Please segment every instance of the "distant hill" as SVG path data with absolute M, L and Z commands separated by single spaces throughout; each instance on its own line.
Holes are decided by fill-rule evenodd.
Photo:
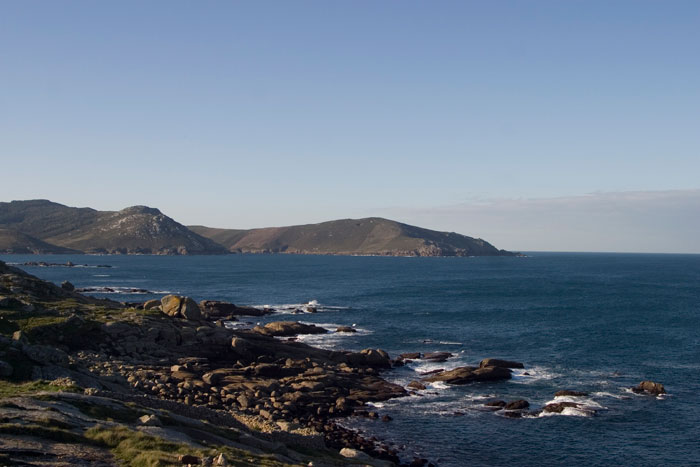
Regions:
M 74 208 L 46 200 L 24 201 L 0 202 L 0 253 L 30 253 L 45 254 L 56 253 L 158 254 L 171 255 L 244 253 L 282 253 L 350 255 L 421 256 L 513 256 L 511 252 L 497 249 L 487 241 L 450 232 L 440 232 L 413 226 L 382 218 L 346 219 L 314 224 L 244 230 L 222 229 L 199 226 L 185 227 L 156 209 L 144 206 L 134 206 L 118 211 L 100 211 L 90 208 Z
M 365 219 L 344 219 L 317 224 L 244 230 L 233 230 L 212 228 L 201 226 L 189 226 L 190 230 L 225 246 L 232 252 L 253 253 L 285 253 L 308 254 L 413 256 L 512 256 L 514 253 L 498 249 L 484 240 L 448 232 L 440 232 L 413 226 L 381 218 L 367 218 Z
M 66 206 L 46 200 L 0 202 L 0 227 L 25 235 L 23 237 L 13 234 L 16 241 L 13 248 L 25 248 L 31 250 L 38 240 L 49 246 L 62 247 L 87 253 L 154 254 L 223 254 L 228 252 L 225 248 L 213 241 L 197 234 L 163 214 L 157 209 L 141 206 L 134 206 L 118 211 L 99 211 L 89 208 L 76 208 Z
M 0 228 L 0 254 L 71 254 L 80 253 L 80 251 L 53 245 L 18 231 L 14 230 Z

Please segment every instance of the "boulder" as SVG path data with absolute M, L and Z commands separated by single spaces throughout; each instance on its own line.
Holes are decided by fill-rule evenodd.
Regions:
M 61 284 L 61 288 L 64 290 L 71 292 L 75 290 L 75 287 L 71 282 L 67 281 L 63 281 Z
M 161 300 L 156 299 L 152 299 L 147 301 L 143 303 L 143 308 L 144 310 L 148 310 L 162 306 L 161 305 Z
M 22 351 L 29 359 L 39 364 L 48 366 L 51 365 L 56 365 L 62 367 L 67 367 L 69 363 L 69 357 L 65 352 L 55 347 L 44 345 L 24 345 Z
M 455 369 L 441 372 L 430 376 L 424 379 L 424 381 L 432 382 L 441 381 L 450 384 L 465 384 L 473 382 L 496 381 L 500 381 L 510 379 L 512 375 L 510 370 L 506 368 L 489 366 L 484 368 L 468 367 L 459 367 Z
M 423 354 L 423 360 L 426 360 L 434 362 L 443 362 L 445 361 L 453 355 L 449 352 L 432 352 L 428 353 Z
M 342 448 L 339 452 L 341 456 L 361 462 L 370 463 L 374 460 L 367 454 L 361 451 L 354 449 L 345 447 L 347 448 Z
M 632 391 L 639 394 L 642 393 L 646 393 L 654 395 L 658 395 L 667 393 L 664 387 L 661 383 L 650 381 L 641 381 L 636 387 L 632 388 Z
M 202 318 L 202 314 L 198 304 L 192 299 L 188 297 L 184 297 L 180 309 L 180 315 L 184 318 L 188 320 L 198 320 Z
M 488 367 L 511 368 L 515 368 L 520 369 L 524 368 L 524 364 L 520 362 L 505 360 L 490 358 L 486 358 L 480 362 L 480 368 Z
M 199 303 L 200 307 L 205 316 L 209 319 L 214 319 L 223 318 L 231 316 L 262 316 L 270 312 L 253 307 L 243 306 L 238 306 L 232 303 L 222 301 L 208 300 L 204 300 Z
M 419 381 L 412 381 L 408 383 L 407 387 L 412 389 L 421 390 L 425 390 L 426 388 L 426 386 L 422 383 Z
M 329 332 L 321 327 L 310 324 L 306 324 L 293 321 L 279 321 L 269 323 L 264 326 L 257 326 L 252 330 L 259 334 L 270 336 L 283 336 L 281 337 L 294 336 L 300 334 L 321 334 Z
M 202 318 L 202 314 L 198 304 L 192 299 L 188 297 L 173 295 L 167 295 L 161 299 L 161 308 L 164 313 L 172 317 L 180 317 L 189 320 L 198 320 Z
M 387 352 L 383 350 L 379 349 L 365 349 L 360 352 L 360 354 L 364 355 L 365 363 L 368 366 L 375 368 L 391 368 L 391 360 Z
M 220 382 L 224 375 L 225 374 L 223 374 L 219 372 L 207 372 L 209 373 L 205 373 L 202 377 L 202 380 L 206 383 L 211 386 L 215 386 Z
M 356 329 L 350 326 L 341 326 L 336 329 L 336 332 L 341 333 L 355 333 L 356 331 Z
M 158 417 L 152 414 L 147 414 L 142 416 L 138 418 L 140 426 L 162 426 L 162 424 Z
M 182 300 L 182 297 L 175 295 L 168 295 L 160 299 L 161 303 L 162 311 L 169 316 L 174 317 L 178 316 Z
M 525 400 L 515 400 L 517 401 L 512 401 L 507 403 L 502 407 L 506 410 L 521 410 L 525 409 L 529 407 L 529 402 Z
M 588 396 L 587 392 L 576 391 L 572 390 L 560 390 L 555 393 L 555 397 L 561 397 L 568 396 L 579 397 Z

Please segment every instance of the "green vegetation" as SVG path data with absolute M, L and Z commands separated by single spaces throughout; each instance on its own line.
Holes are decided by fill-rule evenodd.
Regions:
M 186 454 L 192 451 L 183 445 L 165 441 L 127 428 L 123 426 L 113 427 L 96 426 L 86 431 L 85 437 L 96 444 L 110 448 L 116 457 L 125 463 L 124 465 L 132 467 L 169 465 L 177 462 L 178 454 Z
M 413 226 L 382 218 L 367 218 L 365 219 L 345 219 L 315 224 L 246 230 L 219 229 L 200 226 L 190 226 L 191 230 L 220 243 L 233 252 L 273 253 L 400 255 L 437 256 L 507 256 L 513 253 L 496 249 L 486 241 L 454 233 L 440 232 Z
M 55 384 L 52 382 L 48 382 L 39 380 L 19 383 L 6 380 L 7 379 L 0 379 L 0 399 L 24 395 L 35 394 L 39 392 L 82 392 L 82 389 L 76 386 L 64 386 Z
M 115 406 L 97 405 L 77 400 L 65 400 L 63 401 L 75 407 L 84 414 L 99 420 L 112 421 L 122 423 L 134 423 L 141 416 L 147 413 L 143 411 L 138 411 L 120 404 L 119 408 L 115 402 Z
M 179 455 L 187 454 L 199 457 L 215 456 L 221 453 L 235 466 L 249 466 L 280 467 L 289 465 L 278 461 L 272 456 L 257 456 L 243 450 L 220 446 L 204 449 L 194 448 L 182 443 L 171 442 L 120 426 L 114 427 L 97 426 L 85 431 L 85 437 L 96 444 L 110 448 L 115 457 L 122 461 L 124 466 L 137 467 L 151 467 L 177 464 Z

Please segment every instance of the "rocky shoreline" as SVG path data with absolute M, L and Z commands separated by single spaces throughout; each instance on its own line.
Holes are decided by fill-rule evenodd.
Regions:
M 295 322 L 279 322 L 249 330 L 232 330 L 224 325 L 225 321 L 248 315 L 257 316 L 270 311 L 213 301 L 195 302 L 187 297 L 169 296 L 134 306 L 83 296 L 67 282 L 60 288 L 0 262 L 0 372 L 5 391 L 18 398 L 6 403 L 31 406 L 27 399 L 38 394 L 25 394 L 19 389 L 31 383 L 54 390 L 82 391 L 87 398 L 107 398 L 113 403 L 127 401 L 149 410 L 167 410 L 172 413 L 188 414 L 190 418 L 216 420 L 218 425 L 242 425 L 253 436 L 278 440 L 292 434 L 292 445 L 332 451 L 336 459 L 328 465 L 358 464 L 387 465 L 400 464 L 398 452 L 388 445 L 338 426 L 333 419 L 350 415 L 376 416 L 365 408 L 365 404 L 407 395 L 406 389 L 381 379 L 380 372 L 393 366 L 390 357 L 381 349 L 367 349 L 361 352 L 329 351 L 293 341 L 288 337 L 310 330 Z M 3 418 L 0 428 L 18 437 L 25 433 L 28 425 L 17 419 Z M 77 427 L 62 430 L 62 436 L 81 436 Z M 282 460 L 298 465 L 294 456 Z M 0 456 L 14 456 L 0 451 Z
M 74 455 L 66 465 L 86 464 L 107 465 L 114 457 L 130 466 L 125 448 L 104 442 L 104 430 L 122 430 L 126 440 L 143 435 L 175 444 L 188 462 L 195 465 L 244 465 L 256 455 L 271 456 L 269 465 L 432 465 L 424 458 L 401 463 L 407 455 L 382 441 L 342 427 L 337 420 L 353 416 L 392 420 L 373 409 L 369 404 L 418 393 L 437 381 L 449 385 L 505 381 L 512 377 L 512 369 L 525 367 L 521 362 L 485 358 L 480 364 L 421 374 L 405 387 L 385 381 L 381 373 L 414 360 L 444 362 L 453 356 L 449 352 L 407 353 L 392 359 L 383 349 L 367 349 L 357 352 L 318 349 L 295 340 L 298 334 L 327 333 L 327 329 L 294 321 L 277 321 L 245 330 L 228 328 L 225 323 L 243 316 L 261 316 L 272 311 L 209 300 L 198 303 L 188 297 L 173 295 L 140 303 L 121 303 L 80 295 L 69 282 L 58 287 L 0 262 L 0 404 L 18 412 L 0 417 L 0 431 L 31 453 L 37 443 L 58 456 L 52 466 L 63 453 L 55 438 L 87 446 L 82 457 Z M 575 400 L 564 400 L 530 412 L 528 401 L 486 401 L 483 408 L 513 419 L 581 408 Z M 32 456 L 0 443 L 0 460 L 41 466 Z M 47 401 L 62 415 L 48 427 L 41 425 L 40 405 Z M 633 391 L 657 395 L 666 391 L 659 383 L 643 382 Z M 76 417 L 64 404 L 100 408 L 88 410 L 91 420 Z M 175 461 L 172 452 L 163 449 L 152 454 L 164 465 Z M 136 411 L 141 415 L 135 418 L 97 417 L 102 413 Z M 217 441 L 202 441 L 201 422 Z M 580 392 L 569 390 L 555 396 L 581 396 Z M 353 332 L 353 328 L 339 328 L 334 332 Z M 265 464 L 257 459 L 252 465 Z

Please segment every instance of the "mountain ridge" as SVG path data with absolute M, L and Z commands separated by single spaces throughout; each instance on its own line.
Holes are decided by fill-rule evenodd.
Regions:
M 345 255 L 404 256 L 511 256 L 515 253 L 498 249 L 483 239 L 470 237 L 452 232 L 440 232 L 378 217 L 358 219 L 342 219 L 313 224 L 253 229 L 224 229 L 201 226 L 184 226 L 162 213 L 159 209 L 146 206 L 131 206 L 118 211 L 99 211 L 88 207 L 76 208 L 46 200 L 28 200 L 24 201 L 0 202 L 0 253 L 38 253 L 142 254 L 177 255 L 243 253 L 267 253 Z
M 73 249 L 85 253 L 108 254 L 151 254 L 172 255 L 195 254 L 224 254 L 228 252 L 220 245 L 191 231 L 164 214 L 159 209 L 142 206 L 133 206 L 117 211 L 98 211 L 91 208 L 74 208 L 47 200 L 31 200 L 0 203 L 0 228 L 15 230 L 55 246 Z
M 243 230 L 235 229 L 220 229 L 201 226 L 187 226 L 192 230 L 225 246 L 232 252 L 244 253 L 330 254 L 341 255 L 410 256 L 512 256 L 513 253 L 498 249 L 483 239 L 470 237 L 452 232 L 440 232 L 378 217 L 359 219 L 344 219 L 311 224 Z

